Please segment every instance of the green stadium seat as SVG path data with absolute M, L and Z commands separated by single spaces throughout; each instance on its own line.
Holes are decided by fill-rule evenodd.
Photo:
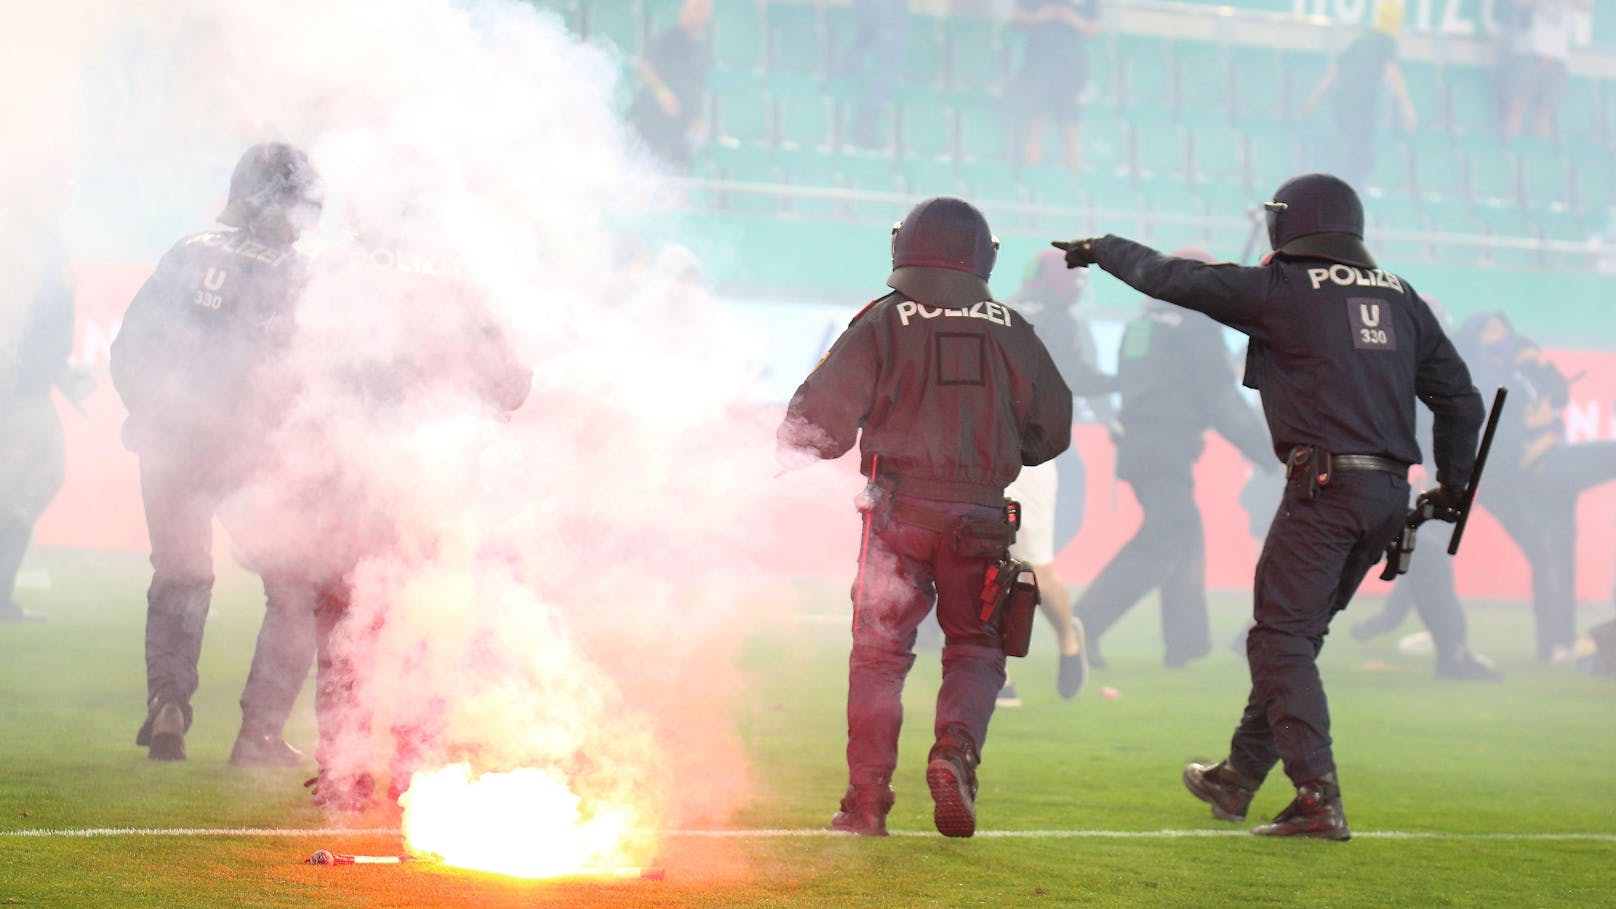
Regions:
M 954 156 L 955 115 L 950 108 L 934 97 L 928 100 L 913 96 L 904 100 L 898 110 L 899 134 L 899 150 L 903 155 L 922 157 Z
M 1572 202 L 1572 180 L 1569 158 L 1558 151 L 1551 140 L 1517 136 L 1511 145 L 1519 157 L 1521 198 L 1534 209 L 1555 207 L 1568 208 Z
M 1463 157 L 1451 138 L 1445 134 L 1422 131 L 1410 137 L 1411 179 L 1420 199 L 1439 202 L 1461 198 L 1465 191 Z
M 901 195 L 905 192 L 892 158 L 882 155 L 859 153 L 844 153 L 836 158 L 836 166 L 844 187 L 858 191 Z M 897 221 L 907 209 L 901 202 L 882 200 L 861 200 L 848 203 L 846 210 L 851 217 Z
M 762 66 L 765 35 L 761 7 L 758 0 L 716 0 L 710 38 L 717 66 L 756 70 Z
M 1126 123 L 1118 116 L 1107 114 L 1086 118 L 1081 128 L 1082 166 L 1084 174 L 1106 178 L 1129 177 L 1134 171 L 1133 134 Z M 1045 160 L 1052 160 L 1051 155 L 1060 155 L 1058 139 L 1053 133 L 1045 144 Z
M 1606 120 L 1601 97 L 1603 87 L 1597 79 L 1572 74 L 1567 81 L 1565 94 L 1557 111 L 1556 126 L 1557 139 L 1563 143 L 1603 143 L 1610 125 Z
M 768 72 L 781 72 L 826 75 L 830 70 L 829 50 L 819 3 L 789 3 L 773 2 L 766 4 L 764 16 L 767 38 L 765 65 Z
M 1444 80 L 1447 86 L 1449 121 L 1448 130 L 1460 136 L 1499 136 L 1502 119 L 1495 71 L 1491 68 L 1451 65 L 1444 69 Z
M 1440 67 L 1432 62 L 1405 58 L 1399 59 L 1399 66 L 1403 73 L 1412 104 L 1418 119 L 1417 129 L 1430 129 L 1440 125 L 1445 116 L 1446 93 Z M 1399 132 L 1403 129 L 1400 107 L 1388 89 L 1383 92 L 1381 107 L 1381 120 Z
M 1365 186 L 1360 189 L 1369 194 L 1391 196 L 1405 196 L 1409 194 L 1411 184 L 1409 147 L 1390 131 L 1381 130 L 1377 140 L 1374 160 Z
M 1013 128 L 1001 105 L 973 101 L 956 103 L 955 108 L 958 126 L 960 146 L 959 150 L 962 160 L 1002 162 L 1010 160 L 1016 141 L 1012 134 Z
M 1173 80 L 1173 42 L 1169 39 L 1152 36 L 1127 34 L 1117 36 L 1112 50 L 1115 55 L 1115 71 L 1118 77 L 1117 105 L 1133 113 L 1145 108 L 1167 109 L 1175 103 Z
M 1317 51 L 1305 50 L 1285 50 L 1281 52 L 1280 63 L 1282 90 L 1280 108 L 1274 113 L 1277 119 L 1287 119 L 1298 114 L 1333 63 L 1334 55 Z
M 820 89 L 810 88 L 781 89 L 775 93 L 776 140 L 780 147 L 787 148 L 801 147 L 827 149 L 832 146 L 834 111 L 830 100 Z
M 645 39 L 643 8 L 640 0 L 619 0 L 615 2 L 603 2 L 596 0 L 583 7 L 583 26 L 585 37 L 594 42 L 604 42 L 616 47 L 628 56 L 637 56 L 641 53 Z
M 1577 209 L 1585 214 L 1598 214 L 1602 222 L 1605 209 L 1616 204 L 1616 162 L 1609 147 L 1587 145 L 1571 148 L 1568 152 L 1574 189 L 1572 197 Z
M 839 192 L 840 186 L 835 157 L 822 151 L 808 148 L 781 148 L 776 151 L 775 160 L 784 182 L 793 188 L 816 189 Z M 831 218 L 840 216 L 843 212 L 843 204 L 831 194 L 820 196 L 786 196 L 783 203 L 785 212 L 798 217 Z
M 945 44 L 943 32 L 938 16 L 913 13 L 909 16 L 910 24 L 908 43 L 900 71 L 900 80 L 906 84 L 940 88 L 944 85 L 945 67 Z
M 1302 142 L 1286 125 L 1272 125 L 1259 129 L 1253 128 L 1248 135 L 1247 150 L 1247 178 L 1250 188 L 1266 196 L 1285 181 L 1303 171 L 1304 149 Z
M 1376 231 L 1390 230 L 1399 231 L 1420 231 L 1426 229 L 1423 213 L 1416 199 L 1406 192 L 1401 193 L 1368 196 L 1363 199 L 1367 223 Z M 1385 246 L 1389 252 L 1396 246 Z
M 1166 178 L 1183 181 L 1190 175 L 1187 131 L 1174 123 L 1153 117 L 1138 119 L 1134 125 L 1134 159 L 1135 173 L 1146 178 Z
M 1231 52 L 1230 69 L 1233 108 L 1240 122 L 1285 120 L 1291 113 L 1285 109 L 1286 91 L 1281 54 L 1269 47 L 1240 46 Z
M 721 71 L 715 71 L 712 81 L 713 88 L 710 104 L 710 111 L 713 123 L 713 133 L 719 140 L 734 144 L 773 144 L 773 134 L 771 103 L 769 97 L 757 88 L 755 84 L 733 79 Z
M 711 150 L 711 159 L 717 166 L 723 180 L 729 183 L 762 184 L 777 184 L 781 182 L 781 175 L 767 149 L 755 146 L 738 146 L 716 145 Z M 736 213 L 773 214 L 780 210 L 782 199 L 778 194 L 736 190 L 723 190 L 719 202 L 723 210 Z
M 664 29 L 675 24 L 684 0 L 640 0 L 643 8 L 643 16 L 647 36 L 654 36 Z M 715 7 L 714 22 L 719 18 Z M 597 4 L 603 0 L 594 0 Z
M 1539 229 L 1533 224 L 1528 210 L 1514 204 L 1478 205 L 1473 213 L 1472 223 L 1490 238 L 1516 243 L 1525 240 L 1538 240 Z M 1484 260 L 1498 267 L 1523 269 L 1542 268 L 1544 261 L 1542 250 L 1506 245 L 1493 247 L 1486 252 Z
M 1244 182 L 1246 134 L 1242 127 L 1226 123 L 1209 123 L 1195 126 L 1190 133 L 1192 169 L 1191 173 L 1198 184 L 1238 184 Z
M 983 207 L 999 204 L 1025 204 L 1027 193 L 1019 177 L 1007 163 L 976 161 L 961 161 L 957 168 L 966 196 Z
M 917 199 L 927 197 L 945 195 L 966 197 L 967 189 L 951 162 L 932 159 L 900 160 L 900 175 L 907 192 Z
M 1178 109 L 1187 112 L 1230 111 L 1232 90 L 1226 47 L 1215 42 L 1186 40 L 1179 42 L 1175 48 L 1173 61 L 1176 84 L 1175 98 Z
M 945 84 L 955 92 L 995 94 L 1001 92 L 1009 73 L 1003 30 L 997 21 L 954 14 L 942 20 Z
M 1471 143 L 1466 158 L 1468 163 L 1467 174 L 1468 191 L 1472 199 L 1479 203 L 1490 203 L 1513 202 L 1521 198 L 1516 157 L 1501 146 L 1491 142 Z

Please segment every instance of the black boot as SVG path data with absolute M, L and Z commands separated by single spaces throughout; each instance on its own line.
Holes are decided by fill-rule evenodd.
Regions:
M 1297 836 L 1342 841 L 1350 839 L 1350 831 L 1345 817 L 1336 776 L 1333 772 L 1318 779 L 1298 786 L 1296 798 L 1270 823 L 1253 828 L 1253 834 L 1267 836 Z
M 1474 653 L 1464 646 L 1459 646 L 1447 654 L 1439 654 L 1434 675 L 1439 679 L 1497 682 L 1502 680 L 1503 674 L 1497 670 L 1488 658 Z
M 1213 816 L 1221 820 L 1240 822 L 1245 820 L 1247 811 L 1260 783 L 1235 771 L 1225 762 L 1209 765 L 1192 762 L 1185 767 L 1182 777 L 1186 788 L 1198 798 L 1210 805 Z
M 180 705 L 172 702 L 154 701 L 148 716 L 149 728 L 149 759 L 165 761 L 183 761 L 187 759 L 184 737 L 188 727 L 185 713 Z
M 928 759 L 927 782 L 934 801 L 934 824 L 939 832 L 948 837 L 969 837 L 974 834 L 976 823 L 974 801 L 977 790 L 975 768 L 980 764 L 976 745 L 962 729 L 950 726 L 931 749 Z
M 885 820 L 896 798 L 890 785 L 876 787 L 849 785 L 840 804 L 840 809 L 831 819 L 830 828 L 835 831 L 868 836 L 887 836 Z
M 303 754 L 284 740 L 279 732 L 264 724 L 245 720 L 233 746 L 229 759 L 231 766 L 247 767 L 300 766 L 303 761 Z

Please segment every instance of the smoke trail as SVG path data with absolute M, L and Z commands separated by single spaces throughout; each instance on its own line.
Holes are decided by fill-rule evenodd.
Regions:
M 728 656 L 763 604 L 740 604 L 736 576 L 767 529 L 745 526 L 735 505 L 769 496 L 771 433 L 738 404 L 747 342 L 722 325 L 683 256 L 668 252 L 634 264 L 616 258 L 640 215 L 666 200 L 655 174 L 611 110 L 620 60 L 567 34 L 556 16 L 516 2 L 293 0 L 283 3 L 171 1 L 77 8 L 102 26 L 89 34 L 38 18 L 17 31 L 45 47 L 88 88 L 51 97 L 63 107 L 52 153 L 99 175 L 80 190 L 87 235 L 153 250 L 204 224 L 221 203 L 230 164 L 249 143 L 280 138 L 305 148 L 325 181 L 325 222 L 300 245 L 312 260 L 294 347 L 279 369 L 284 427 L 271 442 L 273 469 L 229 505 L 254 528 L 232 542 L 258 565 L 294 566 L 313 583 L 348 578 L 352 605 L 332 639 L 365 669 L 354 693 L 375 715 L 328 751 L 333 762 L 385 772 L 390 731 L 428 765 L 464 761 L 480 772 L 532 767 L 561 773 L 585 801 L 634 801 L 646 825 L 721 821 L 747 783 L 724 705 L 735 684 Z M 489 402 L 511 392 L 502 361 L 533 367 L 531 394 L 508 420 Z

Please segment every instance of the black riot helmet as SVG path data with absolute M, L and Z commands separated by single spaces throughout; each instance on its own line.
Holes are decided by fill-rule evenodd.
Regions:
M 306 154 L 295 146 L 282 142 L 265 142 L 250 147 L 240 158 L 232 174 L 227 205 L 216 218 L 228 226 L 262 230 L 275 234 L 289 233 L 288 243 L 317 220 L 324 201 L 319 179 Z
M 1271 247 L 1275 253 L 1322 258 L 1367 268 L 1376 268 L 1376 263 L 1364 244 L 1364 213 L 1359 197 L 1349 184 L 1334 175 L 1316 173 L 1299 176 L 1286 181 L 1275 193 L 1273 200 L 1264 204 Z
M 935 305 L 955 307 L 992 298 L 986 282 L 994 266 L 999 245 L 982 213 L 967 201 L 952 197 L 934 197 L 920 202 L 892 229 L 891 246 L 893 272 L 888 284 L 913 299 Z

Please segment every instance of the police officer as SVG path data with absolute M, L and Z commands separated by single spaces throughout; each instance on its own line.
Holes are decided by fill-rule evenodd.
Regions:
M 293 326 L 293 307 L 306 266 L 292 244 L 317 220 L 321 206 L 317 176 L 302 150 L 274 141 L 249 147 L 232 173 L 228 203 L 217 219 L 229 228 L 185 236 L 165 255 L 131 304 L 111 349 L 111 377 L 129 413 L 123 440 L 137 455 L 154 572 L 149 592 L 146 634 L 147 716 L 136 738 L 154 760 L 185 760 L 184 736 L 192 721 L 191 698 L 198 685 L 198 662 L 213 581 L 210 525 L 223 503 L 263 465 L 265 441 L 277 422 L 278 397 L 269 367 L 288 342 Z M 263 571 L 267 608 L 242 701 L 243 724 L 230 760 L 237 765 L 300 763 L 301 755 L 282 740 L 281 731 L 310 667 L 314 650 L 312 612 L 288 593 L 296 583 Z
M 60 237 L 35 222 L 16 225 L 42 238 L 30 259 L 5 266 L 25 289 L 19 335 L 0 344 L 0 622 L 40 621 L 43 615 L 23 608 L 14 601 L 15 582 L 37 521 L 60 489 L 66 474 L 62 430 L 52 397 L 52 388 L 59 388 L 71 401 L 80 401 L 94 385 L 87 375 L 69 365 L 75 319 L 73 280 Z M 56 189 L 49 187 L 30 195 L 17 210 L 30 219 L 55 217 L 61 200 L 49 197 Z
M 982 616 L 982 595 L 989 566 L 1002 557 L 1015 536 L 1003 491 L 1023 467 L 1049 461 L 1070 443 L 1071 395 L 1044 345 L 1018 311 L 993 300 L 987 283 L 998 247 L 981 212 L 962 199 L 941 197 L 920 202 L 893 230 L 890 292 L 864 308 L 796 392 L 777 435 L 786 464 L 839 457 L 859 441 L 862 472 L 872 479 L 860 501 L 865 530 L 858 576 L 854 585 L 848 705 L 848 787 L 831 828 L 864 835 L 885 835 L 902 714 L 901 689 L 914 660 L 916 630 L 935 602 L 944 637 L 943 671 L 927 773 L 937 830 L 947 836 L 966 837 L 975 833 L 976 772 L 994 704 L 1006 674 L 999 614 Z
M 1308 174 L 1286 181 L 1266 205 L 1272 254 L 1261 267 L 1211 265 L 1187 258 L 1170 258 L 1124 238 L 1112 236 L 1059 243 L 1072 267 L 1097 265 L 1146 294 L 1208 315 L 1250 336 L 1244 382 L 1260 392 L 1275 454 L 1289 466 L 1286 489 L 1263 546 L 1254 581 L 1254 620 L 1246 645 L 1253 688 L 1224 762 L 1187 765 L 1184 784 L 1221 819 L 1243 820 L 1254 793 L 1277 760 L 1296 787 L 1296 798 L 1270 823 L 1253 829 L 1261 835 L 1349 839 L 1332 750 L 1327 706 L 1316 660 L 1333 615 L 1343 608 L 1404 521 L 1408 504 L 1407 468 L 1422 458 L 1415 436 L 1415 397 L 1434 412 L 1434 458 L 1439 486 L 1421 494 L 1444 520 L 1456 520 L 1473 467 L 1483 407 L 1464 362 L 1423 300 L 1403 278 L 1379 268 L 1363 243 L 1363 208 L 1351 186 L 1329 174 Z
M 1193 468 L 1202 453 L 1204 432 L 1215 428 L 1264 471 L 1273 472 L 1275 462 L 1259 414 L 1240 397 L 1220 327 L 1204 315 L 1147 298 L 1139 315 L 1127 324 L 1120 344 L 1117 378 L 1121 399 L 1116 438 L 1116 475 L 1131 484 L 1143 515 L 1137 532 L 1101 570 L 1073 608 L 1089 635 L 1089 662 L 1104 666 L 1097 640 L 1148 591 L 1159 587 L 1166 666 L 1179 667 L 1210 652 L 1211 642 L 1205 591 L 1204 538 L 1200 511 L 1195 502 Z M 1185 248 L 1173 255 L 1209 263 L 1212 257 L 1199 250 Z

